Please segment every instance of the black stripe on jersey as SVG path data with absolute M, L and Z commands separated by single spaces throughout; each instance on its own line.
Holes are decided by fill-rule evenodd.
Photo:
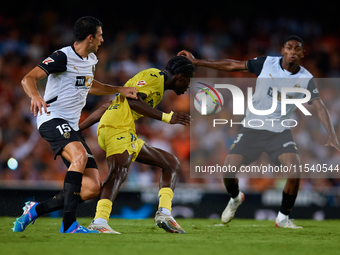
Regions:
M 45 71 L 48 75 L 52 73 L 56 73 L 63 72 L 67 70 L 67 57 L 65 53 L 61 51 L 56 51 L 38 65 L 41 69 Z
M 76 51 L 73 45 L 71 47 L 72 49 L 79 58 L 83 60 L 83 59 Z
M 267 57 L 265 56 L 261 56 L 263 57 L 258 57 L 253 59 L 249 59 L 246 63 L 246 67 L 250 73 L 254 73 L 257 76 L 259 76 L 261 72 L 265 61 Z
M 58 97 L 57 95 L 56 97 L 55 97 L 51 99 L 46 101 L 46 104 L 49 104 L 54 102 L 57 101 Z
M 313 78 L 309 81 L 307 89 L 309 90 L 311 94 L 311 98 L 308 102 L 309 105 L 311 105 L 313 100 L 321 98 L 320 97 L 319 92 L 317 86 L 317 84 L 315 78 Z

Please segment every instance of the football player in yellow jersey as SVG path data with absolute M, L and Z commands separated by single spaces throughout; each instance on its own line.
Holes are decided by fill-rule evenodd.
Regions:
M 85 129 L 100 120 L 97 132 L 99 146 L 106 151 L 107 162 L 109 167 L 109 173 L 102 187 L 100 199 L 97 205 L 95 218 L 89 226 L 89 229 L 97 230 L 103 233 L 118 233 L 111 228 L 108 224 L 109 217 L 112 209 L 112 203 L 115 199 L 121 185 L 127 177 L 128 169 L 131 163 L 135 161 L 146 164 L 161 167 L 162 173 L 160 182 L 159 201 L 159 206 L 155 218 L 155 223 L 161 228 L 171 233 L 186 233 L 171 215 L 172 200 L 178 172 L 180 168 L 179 160 L 172 154 L 152 146 L 137 138 L 134 121 L 144 116 L 163 121 L 170 124 L 176 124 L 189 125 L 191 120 L 188 114 L 180 112 L 174 112 L 166 113 L 154 108 L 162 101 L 164 90 L 172 90 L 178 95 L 183 94 L 189 87 L 190 79 L 194 74 L 195 68 L 191 61 L 182 56 L 178 56 L 171 59 L 163 71 L 153 68 L 145 70 L 137 74 L 126 83 L 124 87 L 137 87 L 138 99 L 134 100 L 127 99 L 119 94 L 110 102 L 102 106 L 88 117 L 85 121 L 80 124 L 80 130 Z

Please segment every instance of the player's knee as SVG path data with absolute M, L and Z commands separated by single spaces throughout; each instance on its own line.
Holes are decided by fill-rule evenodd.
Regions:
M 85 151 L 80 151 L 75 155 L 73 155 L 70 162 L 71 164 L 70 168 L 76 169 L 80 171 L 84 171 L 85 167 L 87 163 L 88 157 L 88 153 L 84 150 Z
M 109 178 L 110 179 L 114 179 L 121 183 L 122 183 L 126 180 L 128 172 L 128 168 L 127 167 L 119 166 L 112 169 L 110 169 Z
M 290 186 L 294 186 L 299 185 L 300 181 L 300 179 L 298 178 L 289 178 L 288 177 L 287 182 Z
M 179 172 L 180 168 L 180 163 L 176 156 L 169 154 L 172 155 L 168 157 L 167 164 L 168 162 L 167 166 L 167 170 L 168 168 L 173 174 L 177 174 Z

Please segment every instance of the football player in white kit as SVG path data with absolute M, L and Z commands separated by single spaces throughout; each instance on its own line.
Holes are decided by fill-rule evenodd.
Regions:
M 68 168 L 64 181 L 63 190 L 51 199 L 40 203 L 30 201 L 25 204 L 23 215 L 14 222 L 13 232 L 20 232 L 41 215 L 55 210 L 64 209 L 60 233 L 97 233 L 79 225 L 76 220 L 76 210 L 79 202 L 94 198 L 100 194 L 101 182 L 96 162 L 79 129 L 78 125 L 82 109 L 86 103 L 87 94 L 102 95 L 120 93 L 125 96 L 137 99 L 137 89 L 120 87 L 104 84 L 94 79 L 95 66 L 98 61 L 95 54 L 103 41 L 102 28 L 102 23 L 94 17 L 86 16 L 77 20 L 74 26 L 75 41 L 72 46 L 68 46 L 56 51 L 28 73 L 22 80 L 22 85 L 26 93 L 31 99 L 31 111 L 37 118 L 37 126 L 42 137 L 49 142 L 55 156 L 60 155 Z M 37 89 L 37 82 L 48 75 L 44 98 L 42 98 Z
M 325 128 L 329 136 L 326 146 L 331 146 L 340 151 L 340 146 L 329 115 L 328 111 L 325 107 L 319 95 L 316 83 L 312 75 L 303 67 L 299 65 L 301 59 L 304 55 L 304 42 L 299 36 L 290 36 L 284 42 L 281 52 L 283 56 L 273 57 L 268 56 L 264 57 L 260 57 L 246 61 L 239 61 L 226 59 L 218 60 L 202 60 L 196 59 L 190 52 L 183 50 L 177 54 L 188 58 L 196 65 L 230 72 L 237 71 L 254 73 L 258 77 L 255 91 L 252 102 L 254 108 L 258 110 L 266 110 L 272 107 L 273 87 L 280 89 L 284 87 L 299 87 L 310 90 L 311 98 L 308 103 L 314 106 L 318 114 L 319 119 Z M 241 129 L 236 140 L 231 147 L 224 164 L 234 166 L 238 169 L 243 165 L 247 165 L 253 162 L 259 158 L 262 152 L 266 152 L 275 164 L 280 164 L 284 166 L 300 166 L 300 159 L 298 151 L 289 128 L 280 125 L 281 121 L 289 119 L 292 112 L 296 109 L 296 105 L 291 104 L 287 106 L 287 115 L 281 115 L 281 109 L 279 106 L 271 115 L 254 115 L 248 108 L 244 121 L 245 125 Z M 293 207 L 298 193 L 300 181 L 299 174 L 288 177 L 283 191 L 283 195 L 280 210 L 275 221 L 275 226 L 278 227 L 298 229 L 303 227 L 296 226 L 289 218 L 289 214 Z M 239 190 L 238 183 L 238 179 L 235 175 L 224 179 L 224 183 L 231 198 L 221 217 L 222 222 L 226 224 L 232 220 L 238 207 L 244 199 L 244 194 Z M 247 125 L 255 116 L 264 124 L 257 127 Z M 287 96 L 293 98 L 301 98 L 304 93 L 293 93 Z M 273 121 L 264 121 L 272 118 Z

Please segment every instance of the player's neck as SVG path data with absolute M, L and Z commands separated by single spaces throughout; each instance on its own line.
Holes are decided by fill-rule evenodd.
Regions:
M 83 58 L 87 58 L 90 52 L 88 50 L 88 45 L 84 42 L 75 42 L 73 45 L 74 49 L 77 54 Z
M 281 59 L 280 63 L 282 68 L 288 71 L 293 74 L 296 74 L 298 71 L 299 73 L 300 67 L 299 63 L 289 63 L 285 61 L 283 60 L 285 59 Z
M 164 73 L 164 91 L 170 89 L 173 79 L 173 75 L 169 74 L 167 70 L 163 70 L 162 72 Z

